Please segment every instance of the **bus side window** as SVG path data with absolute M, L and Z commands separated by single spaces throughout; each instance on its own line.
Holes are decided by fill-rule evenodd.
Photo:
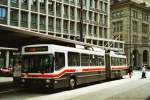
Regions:
M 70 66 L 71 68 L 71 66 L 75 67 L 80 66 L 80 54 L 79 53 L 69 52 L 68 53 L 68 66 Z
M 55 53 L 55 70 L 59 70 L 65 66 L 65 54 L 64 53 L 56 52 Z

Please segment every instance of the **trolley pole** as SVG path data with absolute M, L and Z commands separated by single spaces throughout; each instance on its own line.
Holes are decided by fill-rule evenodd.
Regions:
M 84 1 L 80 0 L 80 5 L 81 9 L 80 16 L 80 41 L 83 42 L 83 2 Z

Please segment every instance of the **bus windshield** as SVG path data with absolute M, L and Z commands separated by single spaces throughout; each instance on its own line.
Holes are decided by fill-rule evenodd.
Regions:
M 23 60 L 22 58 L 23 61 L 22 72 L 27 73 L 49 73 L 53 72 L 53 66 L 54 68 L 53 63 L 53 55 L 52 54 L 50 55 L 23 55 Z

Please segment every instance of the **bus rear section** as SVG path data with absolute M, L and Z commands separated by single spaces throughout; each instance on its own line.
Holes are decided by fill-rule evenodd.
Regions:
M 123 76 L 128 74 L 127 58 L 125 55 L 126 54 L 122 54 L 118 52 L 115 52 L 111 51 L 110 54 L 110 62 L 111 68 L 110 66 L 111 72 L 111 78 L 122 78 Z

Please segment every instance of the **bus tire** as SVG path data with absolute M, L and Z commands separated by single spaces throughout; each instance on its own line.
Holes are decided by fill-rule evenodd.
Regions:
M 76 82 L 75 78 L 70 78 L 69 83 L 69 88 L 71 89 L 75 89 L 76 87 Z

